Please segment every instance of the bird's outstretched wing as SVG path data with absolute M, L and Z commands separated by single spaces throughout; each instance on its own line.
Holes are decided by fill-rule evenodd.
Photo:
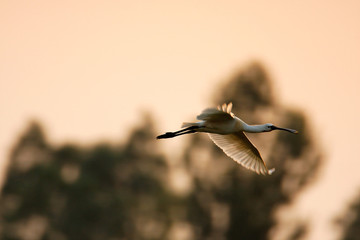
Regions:
M 224 135 L 209 133 L 209 135 L 213 142 L 224 151 L 227 155 L 240 164 L 246 168 L 256 172 L 256 173 L 266 175 L 270 175 L 275 169 L 268 170 L 268 169 L 259 152 L 242 131 L 236 133 Z
M 206 109 L 199 115 L 197 117 L 198 120 L 209 121 L 215 122 L 217 121 L 232 120 L 234 116 L 234 115 L 231 111 L 232 107 L 232 103 L 230 102 L 229 104 L 225 104 L 225 103 L 221 106 L 216 107 L 218 108 L 208 108 Z

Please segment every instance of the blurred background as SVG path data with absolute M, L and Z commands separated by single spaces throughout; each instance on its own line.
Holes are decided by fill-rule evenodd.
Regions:
M 356 1 L 191 1 L 5 1 L 0 1 L 0 185 L 0 239 L 36 240 L 41 239 L 169 239 L 174 240 L 213 239 L 360 239 L 360 182 L 358 149 L 360 88 L 360 2 Z M 271 123 L 300 130 L 298 135 L 277 132 L 248 135 L 260 150 L 268 166 L 278 169 L 272 176 L 259 176 L 241 167 L 223 154 L 204 133 L 161 141 L 155 140 L 156 135 L 179 129 L 183 121 L 193 121 L 202 109 L 233 101 L 233 112 L 249 124 Z

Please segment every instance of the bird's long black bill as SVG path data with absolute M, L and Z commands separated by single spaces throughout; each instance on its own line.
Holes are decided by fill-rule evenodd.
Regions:
M 296 134 L 299 132 L 296 130 L 291 129 L 287 128 L 283 128 L 274 126 L 272 126 L 272 129 L 275 130 L 281 130 L 286 131 Z
M 164 134 L 158 136 L 155 138 L 160 139 L 171 138 L 182 135 L 187 134 L 194 133 L 197 131 L 194 129 L 200 128 L 197 126 L 192 126 L 175 132 L 167 132 Z

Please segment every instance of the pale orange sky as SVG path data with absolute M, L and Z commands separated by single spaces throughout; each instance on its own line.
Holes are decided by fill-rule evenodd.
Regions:
M 87 144 L 101 140 L 116 141 L 125 137 L 129 127 L 140 120 L 140 110 L 151 110 L 159 122 L 158 129 L 162 131 L 179 127 L 182 121 L 190 119 L 209 104 L 209 99 L 218 84 L 229 76 L 239 67 L 255 59 L 264 63 L 274 81 L 279 100 L 290 107 L 303 109 L 312 122 L 315 136 L 326 153 L 327 161 L 317 183 L 304 192 L 293 211 L 300 217 L 313 222 L 309 239 L 336 239 L 331 221 L 355 195 L 360 188 L 359 159 L 357 155 L 360 117 L 359 113 L 360 93 L 360 5 L 360 1 L 225 1 L 40 1 L 0 1 L 0 160 L 3 164 L 10 148 L 30 119 L 37 118 L 44 124 L 51 142 L 56 143 L 71 141 Z

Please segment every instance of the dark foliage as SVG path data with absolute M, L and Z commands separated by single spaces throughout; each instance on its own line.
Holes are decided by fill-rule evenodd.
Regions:
M 195 134 L 191 137 L 184 137 L 184 141 L 189 141 L 183 156 L 183 169 L 192 182 L 191 188 L 186 194 L 178 195 L 169 189 L 167 183 L 171 170 L 157 148 L 158 143 L 155 139 L 154 125 L 149 116 L 145 116 L 143 124 L 134 129 L 125 143 L 120 145 L 99 144 L 86 148 L 73 144 L 54 146 L 47 141 L 39 123 L 32 123 L 18 141 L 12 152 L 7 177 L 0 200 L 0 238 L 5 240 L 22 239 L 26 240 L 49 239 L 61 240 L 68 239 L 87 239 L 91 240 L 116 239 L 176 239 L 175 226 L 189 239 L 268 239 L 270 229 L 276 225 L 273 215 L 278 206 L 289 203 L 314 177 L 321 163 L 320 153 L 309 134 L 309 125 L 303 113 L 291 110 L 277 104 L 268 75 L 260 64 L 255 63 L 242 70 L 226 83 L 215 96 L 215 104 L 232 101 L 234 105 L 234 113 L 249 123 L 263 123 L 271 120 L 280 126 L 293 128 L 299 130 L 300 134 L 294 135 L 287 133 L 274 132 L 266 134 L 251 135 L 250 138 L 266 148 L 261 150 L 269 166 L 277 168 L 273 176 L 260 176 L 241 167 L 223 154 L 205 135 Z M 293 235 L 292 240 L 306 233 L 306 225 L 301 225 Z
M 358 196 L 350 205 L 347 210 L 345 214 L 336 220 L 336 224 L 341 227 L 343 231 L 341 239 L 344 240 L 360 240 L 360 196 Z

